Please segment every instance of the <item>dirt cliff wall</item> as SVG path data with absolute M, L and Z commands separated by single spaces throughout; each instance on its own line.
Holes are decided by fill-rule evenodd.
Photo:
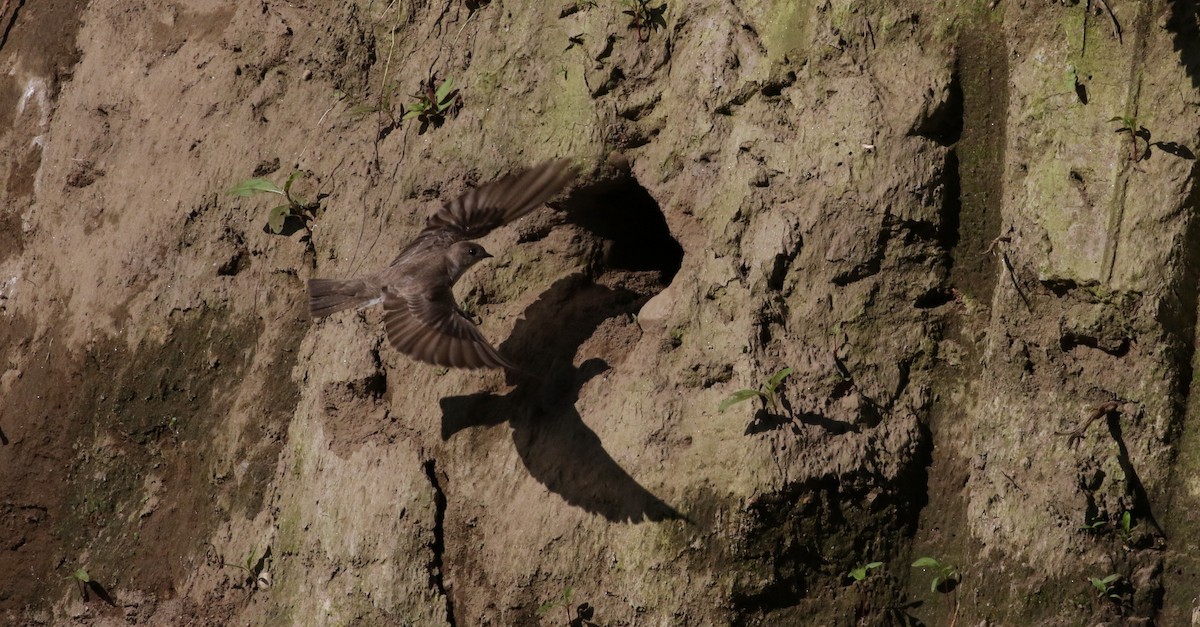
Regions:
M 851 624 L 1186 624 L 1200 594 L 1194 345 L 1200 251 L 1195 151 L 1200 144 L 1200 9 L 1192 1 L 1024 2 L 457 2 L 253 3 L 56 0 L 0 6 L 0 177 L 0 397 L 0 616 L 8 624 L 712 625 Z M 378 310 L 307 320 L 304 280 L 366 273 L 387 263 L 441 201 L 502 173 L 559 155 L 575 159 L 583 176 L 560 200 L 483 240 L 496 257 L 463 277 L 456 294 L 503 353 L 532 374 L 448 371 L 411 362 L 386 345 Z M 293 218 L 280 235 L 266 228 L 273 198 L 225 193 L 251 175 L 281 183 L 298 169 L 297 194 L 320 201 L 309 231 Z M 443 120 L 403 119 L 430 77 L 458 88 Z M 776 398 L 718 408 L 732 392 L 762 384 L 790 367 Z

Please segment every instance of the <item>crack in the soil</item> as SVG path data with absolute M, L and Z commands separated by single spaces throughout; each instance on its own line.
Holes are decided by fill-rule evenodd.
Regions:
M 435 460 L 430 459 L 423 462 L 423 468 L 433 490 L 435 507 L 433 531 L 433 539 L 430 544 L 431 556 L 428 566 L 430 585 L 433 589 L 442 595 L 445 600 L 446 623 L 452 627 L 456 627 L 453 601 L 445 586 L 443 557 L 445 552 L 444 523 L 447 500 L 438 480 Z
M 25 4 L 25 0 L 18 0 L 16 7 L 12 11 L 10 18 L 2 34 L 0 34 L 0 49 L 3 49 L 17 20 L 18 16 Z M 5 3 L 5 8 L 7 8 L 7 3 Z

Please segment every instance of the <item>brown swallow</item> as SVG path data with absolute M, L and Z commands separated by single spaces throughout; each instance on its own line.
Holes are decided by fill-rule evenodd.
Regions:
M 424 228 L 384 270 L 355 280 L 313 279 L 308 280 L 310 315 L 315 319 L 352 307 L 360 308 L 383 303 L 386 336 L 393 347 L 417 360 L 441 366 L 465 368 L 513 368 L 484 337 L 455 301 L 452 287 L 468 268 L 491 255 L 480 245 L 470 240 L 484 236 L 496 228 L 522 217 L 554 196 L 573 180 L 577 172 L 568 159 L 560 159 L 509 175 L 466 192 L 429 217 Z

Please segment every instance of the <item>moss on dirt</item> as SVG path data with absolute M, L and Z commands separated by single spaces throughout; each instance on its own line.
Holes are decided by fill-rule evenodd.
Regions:
M 179 313 L 164 344 L 144 343 L 131 352 L 120 337 L 101 341 L 85 357 L 85 371 L 99 375 L 83 378 L 75 417 L 91 427 L 76 444 L 80 451 L 67 473 L 71 487 L 67 500 L 71 511 L 57 529 L 68 555 L 90 554 L 88 570 L 105 585 L 135 586 L 169 596 L 187 574 L 189 559 L 202 552 L 203 540 L 221 516 L 216 506 L 232 486 L 222 488 L 213 481 L 213 466 L 204 454 L 206 442 L 223 423 L 230 408 L 233 390 L 253 359 L 260 323 L 233 320 L 223 309 Z M 168 560 L 155 548 L 165 542 L 176 548 L 176 554 Z
M 795 61 L 797 55 L 802 57 L 805 49 L 812 41 L 810 15 L 813 7 L 813 3 L 797 0 L 783 2 L 767 3 L 765 14 L 761 22 L 764 26 L 763 37 L 766 45 L 768 58 L 776 62 L 782 62 L 785 57 Z

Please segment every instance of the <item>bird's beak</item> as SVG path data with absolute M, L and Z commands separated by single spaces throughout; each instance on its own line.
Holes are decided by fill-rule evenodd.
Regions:
M 484 251 L 482 256 L 481 259 L 490 258 L 494 257 L 493 255 Z

